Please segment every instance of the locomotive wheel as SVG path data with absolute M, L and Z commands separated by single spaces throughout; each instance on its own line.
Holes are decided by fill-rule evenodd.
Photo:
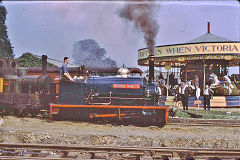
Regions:
M 30 113 L 31 117 L 33 117 L 33 118 L 37 116 L 38 114 L 38 112 L 34 112 Z
M 17 113 L 16 116 L 19 117 L 24 117 L 26 115 L 23 113 Z
M 22 117 L 26 116 L 26 112 L 25 114 L 24 111 L 19 111 L 17 114 L 18 117 Z
M 25 110 L 23 109 L 23 105 L 21 104 L 17 104 L 17 105 L 14 111 L 14 114 L 19 117 L 24 117 L 25 115 Z

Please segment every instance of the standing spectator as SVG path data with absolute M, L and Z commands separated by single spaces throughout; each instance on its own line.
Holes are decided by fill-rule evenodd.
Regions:
M 195 100 L 197 101 L 197 106 L 198 106 L 197 110 L 199 110 L 200 100 L 199 101 L 200 93 L 200 89 L 198 85 L 196 85 L 196 96 Z
M 178 110 L 180 108 L 181 98 L 181 85 L 179 84 L 176 89 L 175 100 L 174 105 L 174 107 L 175 105 Z
M 161 72 L 160 73 L 158 77 L 159 81 L 161 79 L 165 79 L 164 78 Z
M 181 89 L 181 99 L 183 107 L 183 110 L 188 110 L 188 101 L 189 93 L 189 89 L 187 85 L 188 82 L 185 80 L 185 83 L 182 84 Z
M 204 101 L 204 109 L 205 111 L 207 106 L 208 110 L 210 110 L 210 101 L 212 94 L 213 96 L 214 91 L 208 87 L 210 86 L 208 85 L 206 85 L 203 93 Z
M 195 97 L 195 94 L 194 92 L 196 89 L 195 85 L 192 84 L 192 81 L 188 81 L 190 82 L 187 82 L 187 86 L 189 90 L 189 95 L 190 95 L 194 94 Z
M 169 83 L 170 87 L 168 88 L 170 88 L 178 83 L 175 82 L 174 74 L 172 73 L 170 73 L 169 78 Z

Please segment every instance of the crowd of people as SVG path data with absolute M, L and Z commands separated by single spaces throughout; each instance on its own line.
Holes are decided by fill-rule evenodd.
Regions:
M 199 105 L 201 104 L 201 100 L 199 99 L 201 94 L 201 90 L 199 86 L 199 79 L 197 75 L 195 75 L 193 79 L 194 80 L 187 81 L 189 80 L 184 80 L 184 82 L 180 82 L 179 84 L 174 86 L 174 93 L 173 91 L 174 97 L 174 107 L 179 108 L 180 108 L 182 104 L 183 110 L 188 110 L 188 104 L 189 106 L 188 100 L 190 96 L 191 95 L 195 96 L 195 99 L 194 104 L 196 104 L 198 108 L 197 108 L 199 111 Z M 210 110 L 210 99 L 211 99 L 214 92 L 213 90 L 209 88 L 209 85 L 205 85 L 205 87 L 202 93 L 203 97 L 204 106 L 204 110 Z M 161 80 L 159 80 L 159 86 L 163 86 L 162 82 L 163 83 L 165 83 Z M 171 88 L 164 84 L 165 88 L 165 90 Z M 172 77 L 169 77 L 169 81 L 172 82 Z M 174 82 L 176 83 L 175 80 Z

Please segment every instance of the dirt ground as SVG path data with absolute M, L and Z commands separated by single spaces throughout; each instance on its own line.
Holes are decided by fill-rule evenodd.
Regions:
M 6 116 L 4 119 L 4 124 L 0 128 L 1 135 L 0 140 L 3 143 L 28 143 L 51 144 L 64 144 L 68 145 L 72 144 L 77 145 L 96 145 L 119 146 L 125 146 L 166 147 L 190 147 L 213 148 L 223 148 L 240 149 L 240 127 L 220 127 L 180 126 L 167 125 L 161 128 L 155 126 L 143 127 L 139 127 L 131 125 L 126 126 L 118 125 L 95 123 L 63 121 L 51 121 L 47 119 L 33 118 L 20 118 L 12 116 Z

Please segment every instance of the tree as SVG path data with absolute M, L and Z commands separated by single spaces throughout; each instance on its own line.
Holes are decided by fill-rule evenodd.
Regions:
M 0 57 L 12 57 L 12 58 L 14 57 L 13 52 L 13 50 L 11 46 L 10 40 L 8 38 L 7 32 L 7 28 L 5 24 L 7 11 L 6 10 L 4 6 L 2 4 L 0 0 Z
M 106 56 L 106 52 L 104 48 L 101 48 L 97 42 L 95 40 L 91 39 L 85 39 L 87 40 L 82 40 L 74 43 L 73 48 L 73 56 L 72 54 L 75 63 L 78 65 L 85 65 L 86 67 L 101 68 L 108 68 L 117 67 L 116 63 L 117 62 Z
M 18 65 L 21 67 L 42 67 L 42 59 L 40 58 L 38 58 L 31 53 L 27 52 L 28 53 L 23 53 L 22 56 L 16 59 L 18 61 Z M 58 67 L 50 63 L 47 63 L 47 67 L 51 68 L 55 68 Z

